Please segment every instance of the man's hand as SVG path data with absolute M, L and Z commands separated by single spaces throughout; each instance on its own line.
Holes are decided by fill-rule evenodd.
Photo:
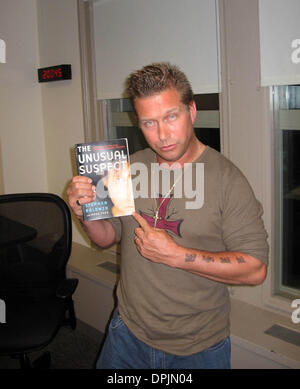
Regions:
M 169 235 L 166 231 L 149 226 L 148 222 L 140 215 L 135 212 L 133 214 L 134 219 L 139 223 L 140 227 L 135 229 L 135 236 L 134 241 L 139 252 L 143 256 L 153 262 L 160 263 L 173 267 L 175 267 L 176 261 L 176 255 L 180 248 L 180 247 Z
M 114 228 L 110 222 L 105 220 L 83 221 L 82 205 L 95 201 L 96 195 L 95 191 L 95 187 L 92 183 L 92 180 L 90 178 L 83 176 L 75 176 L 71 181 L 68 186 L 67 190 L 68 200 L 70 206 L 74 213 L 81 222 L 85 231 L 91 240 L 97 245 L 102 248 L 106 248 L 111 246 L 112 244 L 116 243 L 116 234 Z M 79 201 L 79 204 L 76 202 Z
M 83 176 L 74 176 L 70 182 L 67 189 L 68 201 L 71 208 L 78 219 L 82 220 L 83 216 L 82 210 L 81 206 L 85 204 L 89 203 L 95 200 L 96 196 L 95 190 L 95 186 L 92 185 L 92 181 L 90 178 Z

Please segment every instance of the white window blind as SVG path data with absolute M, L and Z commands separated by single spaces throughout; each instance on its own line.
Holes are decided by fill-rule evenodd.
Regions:
M 259 0 L 260 39 L 261 73 L 261 86 L 300 84 L 300 0 Z
M 94 31 L 96 66 L 97 88 L 97 99 L 104 99 L 118 98 L 123 97 L 124 81 L 131 72 L 149 63 L 165 61 L 178 65 L 187 75 L 190 80 L 195 93 L 216 93 L 220 92 L 218 44 L 218 17 L 217 0 L 100 0 L 94 2 Z

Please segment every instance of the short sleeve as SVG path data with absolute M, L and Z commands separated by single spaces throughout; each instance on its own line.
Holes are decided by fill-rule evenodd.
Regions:
M 121 218 L 115 217 L 113 218 L 105 219 L 109 222 L 110 222 L 114 229 L 116 234 L 117 242 L 118 243 L 120 242 L 122 233 L 122 227 L 120 219 Z
M 222 223 L 223 239 L 228 251 L 239 251 L 252 256 L 258 259 L 266 265 L 268 264 L 269 247 L 267 241 L 267 235 L 262 218 L 263 212 L 262 206 L 256 198 L 250 185 L 245 177 L 237 167 L 233 166 L 228 173 L 223 175 L 223 186 L 224 190 L 223 195 Z

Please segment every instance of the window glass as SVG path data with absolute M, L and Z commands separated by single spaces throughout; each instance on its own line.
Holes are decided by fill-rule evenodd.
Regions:
M 276 264 L 275 293 L 292 299 L 300 295 L 300 263 L 299 259 L 300 245 L 300 162 L 299 154 L 300 152 L 300 86 L 281 86 L 277 87 L 273 87 L 274 121 L 274 130 L 275 194 L 275 258 Z

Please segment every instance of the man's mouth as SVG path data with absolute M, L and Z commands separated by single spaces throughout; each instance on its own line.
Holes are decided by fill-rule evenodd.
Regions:
M 169 145 L 160 147 L 161 150 L 164 151 L 169 151 L 173 150 L 176 146 L 176 144 L 173 144 Z

